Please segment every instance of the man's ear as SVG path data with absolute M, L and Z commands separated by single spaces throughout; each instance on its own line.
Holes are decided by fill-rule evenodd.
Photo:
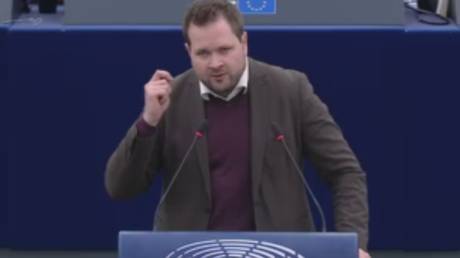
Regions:
M 247 45 L 248 41 L 248 35 L 246 31 L 244 31 L 241 37 L 241 42 Z
M 184 43 L 184 46 L 188 54 L 191 55 L 191 51 L 190 47 L 188 43 Z
M 241 37 L 241 43 L 242 43 L 245 54 L 246 55 L 248 55 L 248 35 L 246 31 L 244 31 Z

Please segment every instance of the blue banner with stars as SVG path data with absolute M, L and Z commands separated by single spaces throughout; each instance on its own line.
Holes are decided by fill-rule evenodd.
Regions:
M 241 13 L 244 14 L 257 14 L 272 15 L 276 14 L 276 0 L 238 0 L 238 7 Z

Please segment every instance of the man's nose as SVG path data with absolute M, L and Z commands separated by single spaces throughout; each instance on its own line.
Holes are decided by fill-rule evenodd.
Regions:
M 209 62 L 209 66 L 211 69 L 215 69 L 220 68 L 223 64 L 222 59 L 216 54 L 212 54 L 210 59 Z

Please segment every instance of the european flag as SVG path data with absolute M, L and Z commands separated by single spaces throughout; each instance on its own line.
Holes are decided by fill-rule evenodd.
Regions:
M 276 0 L 238 0 L 238 5 L 239 9 L 242 14 L 272 14 L 270 15 L 276 14 Z

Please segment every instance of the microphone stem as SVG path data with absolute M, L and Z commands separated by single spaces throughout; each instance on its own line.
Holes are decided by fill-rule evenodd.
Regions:
M 302 172 L 302 171 L 298 165 L 285 141 L 283 137 L 280 141 L 281 141 L 285 149 L 295 168 L 302 180 L 309 194 L 315 205 L 316 206 L 320 216 L 322 225 L 321 230 L 321 232 L 326 232 L 327 230 L 326 223 L 324 215 L 324 213 L 319 202 L 315 196 Z
M 193 138 L 193 140 L 184 156 L 184 157 L 179 165 L 179 166 L 174 173 L 173 177 L 172 177 L 168 186 L 161 197 L 160 201 L 158 203 L 157 207 L 161 207 L 162 202 L 163 203 L 172 187 L 172 186 L 176 180 L 176 179 L 185 163 L 185 162 L 190 154 L 190 153 L 195 145 L 196 142 L 200 136 L 196 135 Z

